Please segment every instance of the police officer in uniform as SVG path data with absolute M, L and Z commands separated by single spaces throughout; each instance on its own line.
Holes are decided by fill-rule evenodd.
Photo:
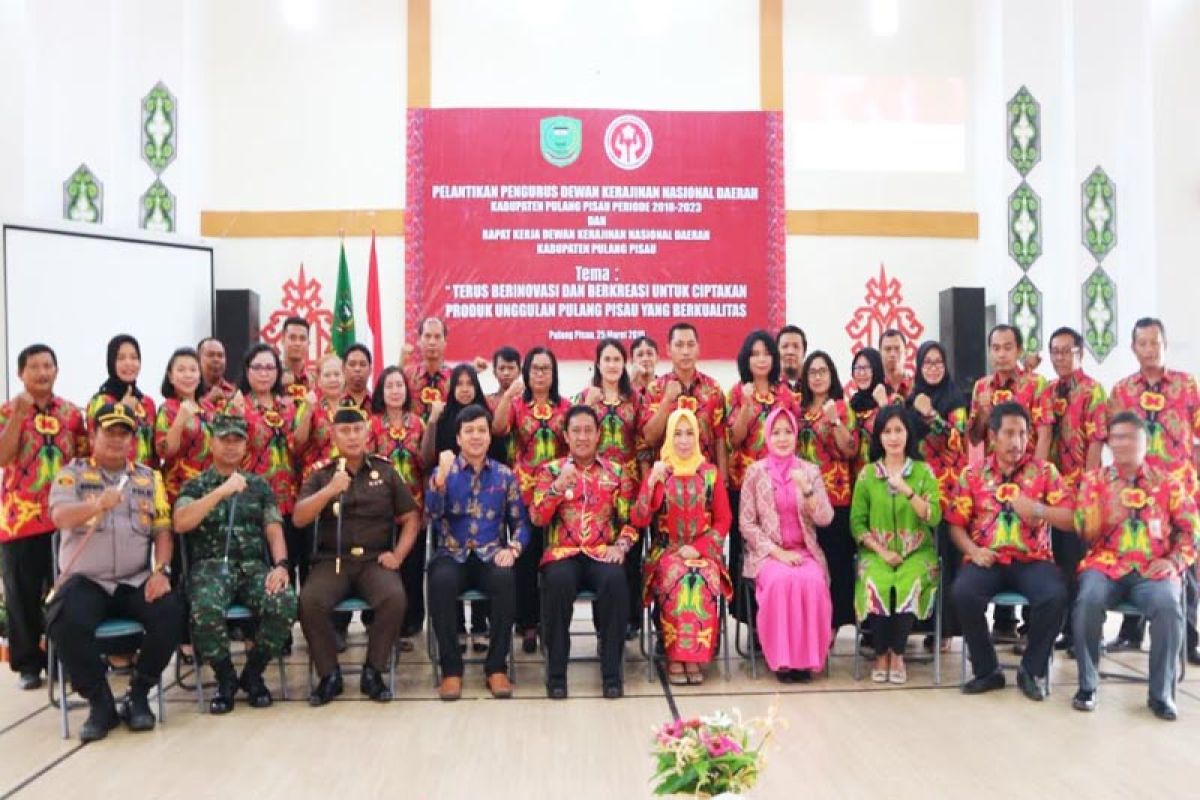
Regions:
M 325 705 L 344 690 L 337 658 L 334 623 L 331 615 L 335 604 L 350 596 L 362 597 L 376 613 L 368 632 L 368 647 L 360 683 L 362 693 L 377 701 L 391 700 L 391 693 L 382 677 L 403 622 L 407 601 L 398 570 L 417 539 L 420 517 L 411 494 L 388 460 L 367 453 L 368 414 L 354 403 L 341 405 L 333 418 L 333 441 L 341 457 L 316 466 L 303 484 L 292 518 L 298 527 L 317 521 L 317 545 L 313 566 L 300 594 L 300 621 L 320 680 L 309 699 L 311 706 Z M 402 529 L 396 545 L 392 545 L 393 526 L 398 523 Z
M 156 722 L 146 699 L 179 642 L 184 617 L 180 597 L 171 590 L 169 576 L 172 547 L 170 515 L 161 478 L 154 469 L 127 460 L 137 421 L 124 404 L 105 403 L 95 413 L 92 440 L 93 457 L 75 459 L 57 473 L 49 496 L 50 514 L 62 534 L 59 556 L 61 574 L 51 594 L 47 612 L 49 634 L 76 691 L 89 701 L 90 713 L 79 734 L 83 742 L 104 738 L 122 717 L 132 731 L 152 730 Z M 137 663 L 122 711 L 118 715 L 94 633 L 100 623 L 113 616 L 136 620 L 146 628 Z
M 296 617 L 297 600 L 289 585 L 289 566 L 281 518 L 271 486 L 258 474 L 238 471 L 246 455 L 247 431 L 245 418 L 219 414 L 212 422 L 213 465 L 183 486 L 174 509 L 175 530 L 186 535 L 181 545 L 188 547 L 190 570 L 188 591 L 191 604 L 192 639 L 198 659 L 212 665 L 218 683 L 209 710 L 217 714 L 231 712 L 238 687 L 244 690 L 252 707 L 261 708 L 272 705 L 272 697 L 263 680 L 263 669 L 281 653 Z M 231 659 L 225 613 L 231 603 L 244 604 L 255 614 L 258 624 L 253 646 L 239 680 Z M 266 563 L 264 546 L 269 547 L 271 566 Z

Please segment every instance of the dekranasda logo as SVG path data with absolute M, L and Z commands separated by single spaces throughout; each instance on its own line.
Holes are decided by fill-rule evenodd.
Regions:
M 637 169 L 647 161 L 652 151 L 653 139 L 649 126 L 638 116 L 626 114 L 617 117 L 607 127 L 604 138 L 605 151 L 611 162 L 619 168 L 627 170 Z

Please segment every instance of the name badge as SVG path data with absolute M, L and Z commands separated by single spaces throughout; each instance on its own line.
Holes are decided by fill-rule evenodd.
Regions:
M 1159 518 L 1150 520 L 1148 525 L 1150 534 L 1153 538 L 1162 538 L 1162 522 Z

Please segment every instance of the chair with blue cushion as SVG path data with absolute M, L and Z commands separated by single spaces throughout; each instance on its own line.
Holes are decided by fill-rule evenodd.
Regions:
M 647 682 L 653 682 L 655 674 L 655 665 L 661 660 L 662 650 L 657 623 L 658 618 L 655 612 L 655 608 L 652 604 L 643 608 L 643 617 L 641 637 L 641 651 L 647 662 L 646 671 Z M 723 678 L 729 681 L 731 673 L 730 650 L 728 632 L 728 612 L 726 599 L 722 594 L 718 601 L 719 636 Z M 642 540 L 644 544 L 642 564 L 645 564 L 653 544 L 652 537 L 653 525 L 643 531 Z M 736 578 L 734 578 L 736 591 Z
M 1030 601 L 1022 593 L 1005 591 L 994 595 L 991 601 L 991 605 L 1017 607 L 1030 605 Z M 967 683 L 968 670 L 967 662 L 968 658 L 968 647 L 964 637 L 961 655 L 960 674 L 960 685 Z M 1046 692 L 1048 696 L 1051 692 L 1050 669 L 1053 665 L 1055 651 L 1051 648 L 1047 669 Z
M 206 713 L 204 690 L 205 685 L 202 679 L 202 662 L 198 652 L 193 652 L 193 667 L 194 687 L 190 687 L 185 683 L 182 671 L 182 659 L 177 658 L 175 666 L 176 681 L 181 688 L 187 689 L 194 688 L 196 693 L 198 706 L 200 713 Z M 235 603 L 226 608 L 225 619 L 227 624 L 240 623 L 252 623 L 257 619 L 248 607 Z M 188 550 L 185 535 L 176 536 L 176 546 L 180 549 L 182 564 L 183 577 L 180 588 L 186 596 L 190 589 L 189 585 L 190 571 Z M 279 673 L 280 691 L 283 700 L 287 699 L 286 665 L 282 653 L 277 660 Z M 190 630 L 192 623 L 189 605 L 187 621 Z M 269 553 L 264 549 L 265 557 L 269 562 Z
M 938 560 L 938 582 L 935 598 L 934 621 L 934 645 L 931 659 L 919 657 L 905 660 L 915 663 L 923 663 L 930 659 L 933 665 L 933 685 L 941 685 L 941 643 L 942 639 L 944 576 L 943 561 L 939 551 Z M 860 644 L 863 631 L 861 624 L 856 617 L 855 624 L 855 644 L 853 662 L 853 677 L 855 681 L 861 680 L 861 665 L 860 661 L 862 657 Z M 856 555 L 854 573 L 857 579 L 858 572 Z
M 1149 683 L 1149 675 L 1133 675 L 1126 673 L 1118 673 L 1099 670 L 1099 676 L 1103 679 L 1112 679 L 1135 683 Z M 1130 601 L 1122 601 L 1110 610 L 1124 615 L 1133 616 L 1143 616 L 1140 608 Z M 1187 641 L 1185 635 L 1180 641 L 1178 682 L 1182 682 L 1186 674 L 1187 660 Z M 1180 601 L 1184 608 L 1186 617 L 1186 589 L 1181 581 Z M 1101 658 L 1107 654 L 1102 646 L 1101 651 Z
M 430 660 L 434 687 L 439 686 L 441 681 L 439 653 L 437 638 L 433 630 L 432 613 L 432 605 L 429 595 L 428 579 L 425 583 L 426 633 L 427 654 Z M 457 600 L 462 605 L 488 600 L 487 595 L 480 590 L 468 589 L 458 595 Z M 515 683 L 515 643 L 510 642 L 507 673 L 510 681 Z M 431 559 L 434 552 L 433 524 L 431 520 L 426 526 L 426 551 Z M 486 655 L 478 657 L 463 657 L 463 665 L 485 665 Z
M 60 722 L 62 738 L 69 739 L 69 724 L 68 711 L 72 708 L 86 708 L 86 703 L 68 701 L 67 695 L 65 666 L 56 658 L 52 639 L 47 636 L 47 661 L 52 671 L 51 679 L 47 681 L 50 704 L 60 710 Z M 95 636 L 98 641 L 110 641 L 132 636 L 144 636 L 145 630 L 141 623 L 134 620 L 119 618 L 112 618 L 103 621 L 96 629 Z M 52 558 L 52 574 L 57 581 L 59 568 L 58 558 L 60 533 L 56 532 L 52 536 L 51 544 Z M 164 687 L 160 673 L 157 688 L 158 721 L 165 724 L 166 720 L 164 700 Z
M 371 610 L 370 604 L 363 598 L 350 596 L 337 603 L 333 609 L 333 614 L 344 613 L 351 614 L 355 612 L 363 613 Z M 389 663 L 389 690 L 395 697 L 396 673 L 396 666 L 399 655 L 399 641 L 393 643 Z M 314 686 L 313 677 L 314 667 L 311 655 L 307 657 L 306 672 L 306 678 L 308 693 L 312 693 Z M 319 539 L 319 516 L 318 520 L 313 522 L 312 555 L 316 556 Z M 361 667 L 341 667 L 342 673 L 347 676 L 361 673 Z M 390 543 L 394 548 L 396 532 L 393 522 Z

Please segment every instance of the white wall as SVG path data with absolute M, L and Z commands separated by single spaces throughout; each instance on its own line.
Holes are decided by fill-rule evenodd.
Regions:
M 138 227 L 139 198 L 154 180 L 154 173 L 140 158 L 140 99 L 161 79 L 179 99 L 178 157 L 163 173 L 162 180 L 178 199 L 177 233 L 188 235 L 198 234 L 204 107 L 197 92 L 204 74 L 192 56 L 192 40 L 200 32 L 196 24 L 199 0 L 165 0 L 155 3 L 96 0 L 92 2 L 25 2 L 25 100 L 22 114 L 24 171 L 22 207 L 12 212 L 44 221 L 62 218 L 62 183 L 85 161 L 104 185 L 104 223 L 132 230 Z
M 1024 82 L 1043 103 L 1045 152 L 1030 180 L 1042 197 L 1046 250 L 1030 274 L 1046 295 L 1045 333 L 1063 322 L 1079 325 L 1079 286 L 1091 267 L 1079 240 L 1078 184 L 1096 162 L 1104 163 L 1118 184 L 1120 245 L 1109 260 L 1119 286 L 1121 341 L 1135 315 L 1160 313 L 1171 331 L 1173 359 L 1191 369 L 1200 350 L 1200 324 L 1188 303 L 1200 285 L 1189 266 L 1199 246 L 1200 162 L 1194 76 L 1200 73 L 1200 12 L 1190 0 L 1088 0 L 969 0 L 787 0 L 783 17 L 787 208 L 885 208 L 980 211 L 980 240 L 788 237 L 788 318 L 808 328 L 814 345 L 845 355 L 851 342 L 842 329 L 880 263 L 903 282 L 906 299 L 932 334 L 937 328 L 937 291 L 951 285 L 984 285 L 1004 318 L 1008 291 L 1021 274 L 1007 257 L 1005 199 L 1018 180 L 1004 157 L 1004 101 Z M 106 182 L 106 226 L 133 228 L 137 198 L 152 179 L 138 155 L 137 100 L 160 78 L 180 97 L 180 155 L 164 177 L 180 201 L 179 230 L 195 234 L 201 210 L 401 209 L 405 203 L 406 4 L 397 0 L 300 0 L 248 3 L 231 0 L 91 0 L 0 0 L 0 119 L 18 123 L 0 126 L 0 215 L 54 221 L 61 217 L 61 182 L 83 160 Z M 759 107 L 759 3 L 716 0 L 594 3 L 589 0 L 435 0 L 431 20 L 432 96 L 434 106 L 630 107 L 703 110 Z M 338 244 L 335 238 L 224 240 L 217 241 L 218 287 L 257 290 L 264 322 L 280 304 L 281 284 L 303 264 L 333 298 Z M 379 255 L 384 294 L 385 360 L 394 360 L 403 334 L 403 241 L 380 239 Z M 367 239 L 346 240 L 364 340 Z M 1123 344 L 1100 371 L 1105 378 L 1129 371 L 1131 363 Z M 587 375 L 583 366 L 569 366 L 575 384 Z
M 1197 101 L 1197 78 L 1200 74 L 1200 3 L 1175 0 L 1153 0 L 1152 5 L 1153 65 L 1153 107 L 1156 270 L 1159 292 L 1158 310 L 1168 325 L 1170 347 L 1167 358 L 1180 369 L 1200 370 L 1200 314 L 1196 314 L 1196 298 L 1200 296 L 1200 275 L 1195 266 L 1200 253 L 1200 105 Z M 1138 253 L 1128 253 L 1137 268 L 1146 266 Z

